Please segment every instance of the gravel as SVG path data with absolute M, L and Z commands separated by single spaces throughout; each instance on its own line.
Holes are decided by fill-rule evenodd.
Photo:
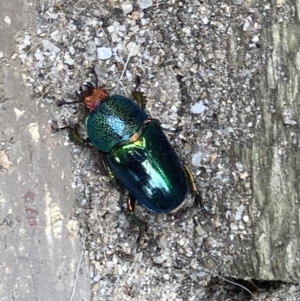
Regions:
M 153 214 L 138 206 L 136 214 L 148 223 L 148 228 L 140 244 L 136 243 L 138 228 L 130 223 L 126 212 L 120 210 L 118 203 L 119 196 L 101 165 L 101 157 L 95 150 L 80 147 L 70 142 L 67 133 L 54 136 L 64 135 L 65 142 L 74 156 L 74 180 L 71 186 L 78 191 L 77 217 L 80 223 L 79 233 L 85 245 L 85 258 L 89 262 L 92 293 L 92 300 L 208 300 L 206 287 L 213 283 L 214 275 L 220 271 L 230 273 L 231 261 L 242 260 L 245 250 L 242 245 L 251 240 L 251 222 L 246 208 L 252 196 L 249 169 L 234 152 L 237 146 L 248 147 L 253 136 L 254 127 L 259 127 L 259 111 L 251 94 L 251 80 L 261 62 L 259 55 L 259 38 L 262 17 L 269 10 L 267 5 L 240 6 L 245 1 L 157 1 L 141 0 L 136 2 L 97 0 L 61 1 L 57 0 L 54 5 L 52 1 L 37 4 L 39 24 L 36 32 L 22 31 L 17 38 L 19 58 L 23 65 L 24 79 L 38 97 L 40 107 L 51 107 L 53 117 L 60 126 L 77 123 L 84 115 L 81 106 L 75 105 L 58 107 L 55 103 L 59 100 L 71 101 L 75 99 L 75 92 L 83 82 L 93 80 L 87 70 L 93 63 L 101 84 L 107 91 L 128 96 L 135 86 L 135 75 L 141 76 L 140 90 L 146 94 L 148 113 L 160 120 L 164 127 L 181 129 L 177 134 L 166 132 L 172 144 L 184 162 L 190 166 L 202 195 L 204 204 L 210 214 L 205 214 L 187 197 L 187 209 L 175 216 Z M 230 300 L 242 300 L 241 296 L 233 295 Z M 293 122 L 286 113 L 287 123 Z

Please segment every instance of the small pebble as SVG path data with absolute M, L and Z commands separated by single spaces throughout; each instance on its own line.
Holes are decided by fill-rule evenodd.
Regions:
M 8 23 L 6 24 L 11 25 L 11 18 L 8 16 L 7 15 L 4 19 L 5 23 Z
M 121 9 L 123 10 L 123 14 L 126 15 L 130 13 L 131 11 L 132 13 L 133 7 L 132 3 L 131 3 L 127 1 L 123 2 L 121 5 Z
M 106 60 L 112 57 L 112 52 L 111 48 L 107 47 L 101 47 L 97 48 L 97 55 L 98 59 L 102 60 Z
M 138 0 L 137 3 L 141 9 L 145 9 L 148 8 L 153 5 L 153 1 L 151 0 Z
M 196 103 L 192 106 L 191 107 L 191 112 L 194 114 L 200 114 L 204 112 L 207 108 L 205 105 L 204 106 L 202 101 L 200 101 Z

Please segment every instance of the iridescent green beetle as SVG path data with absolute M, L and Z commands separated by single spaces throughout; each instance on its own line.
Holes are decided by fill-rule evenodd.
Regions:
M 181 162 L 164 133 L 158 121 L 148 116 L 144 110 L 144 100 L 141 93 L 134 91 L 133 95 L 137 102 L 120 95 L 110 95 L 104 90 L 87 82 L 80 90 L 82 100 L 90 112 L 86 120 L 86 127 L 89 140 L 97 150 L 103 154 L 104 163 L 109 173 L 119 185 L 127 189 L 129 193 L 127 200 L 128 209 L 134 221 L 139 222 L 134 213 L 134 209 L 136 200 L 144 207 L 153 212 L 160 213 L 169 213 L 175 211 L 183 202 L 189 189 L 201 204 L 201 198 L 189 169 Z M 75 134 L 73 139 L 81 144 L 85 142 Z

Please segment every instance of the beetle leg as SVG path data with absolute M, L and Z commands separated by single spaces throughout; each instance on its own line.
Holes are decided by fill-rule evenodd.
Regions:
M 192 195 L 193 195 L 195 203 L 198 204 L 200 204 L 200 206 L 203 212 L 207 212 L 207 211 L 204 206 L 202 200 L 202 198 L 199 191 L 198 190 L 196 184 L 196 182 L 193 175 L 191 171 L 188 167 L 187 165 L 183 164 L 187 177 Z
M 134 91 L 132 91 L 132 95 L 133 97 L 136 101 L 140 107 L 140 108 L 144 110 L 146 105 L 146 99 L 143 93 L 138 91 L 137 90 L 141 83 L 141 79 L 140 76 L 137 75 L 136 78 L 136 86 Z
M 70 126 L 66 126 L 59 128 L 57 127 L 57 123 L 58 122 L 53 121 L 51 125 L 52 134 L 53 133 L 54 133 L 68 129 L 72 128 Z M 55 122 L 55 124 L 53 123 Z
M 146 223 L 141 220 L 136 216 L 134 212 L 136 201 L 136 199 L 129 193 L 127 197 L 127 207 L 131 218 L 134 223 L 140 228 L 144 228 L 146 224 Z
M 143 93 L 135 90 L 131 92 L 133 97 L 140 107 L 140 108 L 144 110 L 146 105 L 146 99 Z
M 130 213 L 134 213 L 136 201 L 136 199 L 129 193 L 127 197 L 127 204 L 128 210 Z
M 78 145 L 90 147 L 92 146 L 91 142 L 89 138 L 85 139 L 82 139 L 79 135 L 77 130 L 76 127 L 72 127 L 70 133 L 70 139 L 74 142 L 78 144 Z
M 112 172 L 110 167 L 109 166 L 105 157 L 104 155 L 102 158 L 102 164 L 108 175 L 113 185 L 117 187 L 120 193 L 119 200 L 118 202 L 121 209 L 122 210 L 124 210 L 123 199 L 124 194 L 125 192 L 124 188 L 118 181 Z
M 63 127 L 59 128 L 56 128 L 53 124 L 52 127 L 52 131 L 53 133 L 68 129 L 70 129 L 70 133 L 69 134 L 71 141 L 72 141 L 77 144 L 81 146 L 88 146 L 88 147 L 92 146 L 91 142 L 89 138 L 85 139 L 82 139 L 79 135 L 77 130 L 76 127 L 68 126 Z
M 138 243 L 143 236 L 146 229 L 147 224 L 145 222 L 138 218 L 134 212 L 136 200 L 133 196 L 129 193 L 127 197 L 127 206 L 132 222 L 138 226 L 140 231 L 139 230 L 139 235 L 137 239 L 137 241 Z
M 137 90 L 137 89 L 140 84 L 140 78 L 141 77 L 137 76 L 137 82 L 136 87 L 134 91 L 132 91 L 132 95 L 135 100 L 141 109 L 144 110 L 147 102 L 145 97 L 143 93 L 138 91 Z M 150 114 L 150 119 L 155 122 L 159 125 L 161 124 L 159 120 L 157 119 L 152 118 Z M 171 130 L 163 128 L 164 130 L 169 131 L 175 133 L 179 131 L 179 129 Z
M 63 100 L 58 100 L 56 101 L 56 105 L 60 107 L 64 105 L 69 105 L 73 104 L 82 103 L 82 101 L 80 98 L 79 100 L 75 100 L 73 101 L 67 102 Z
M 119 194 L 119 198 L 118 203 L 121 210 L 122 211 L 126 210 L 125 209 L 124 203 L 123 200 L 124 202 L 124 197 L 125 191 L 123 187 L 120 187 Z M 115 182 L 115 179 L 114 180 Z

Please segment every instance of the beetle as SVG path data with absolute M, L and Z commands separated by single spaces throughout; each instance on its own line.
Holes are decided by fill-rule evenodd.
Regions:
M 134 210 L 136 201 L 145 208 L 156 213 L 171 213 L 180 208 L 189 190 L 194 195 L 194 199 L 201 203 L 202 209 L 201 197 L 192 174 L 188 167 L 181 161 L 168 140 L 158 120 L 151 117 L 145 112 L 145 100 L 142 93 L 133 91 L 133 100 L 118 94 L 110 95 L 102 88 L 98 86 L 97 74 L 93 72 L 97 84 L 85 83 L 78 92 L 80 99 L 90 111 L 85 123 L 88 136 L 85 140 L 80 138 L 76 130 L 72 130 L 70 138 L 81 145 L 92 144 L 103 156 L 103 163 L 112 179 L 118 184 L 128 190 L 127 207 L 133 221 L 140 227 L 143 223 L 135 215 Z M 61 130 L 68 127 L 57 129 Z

